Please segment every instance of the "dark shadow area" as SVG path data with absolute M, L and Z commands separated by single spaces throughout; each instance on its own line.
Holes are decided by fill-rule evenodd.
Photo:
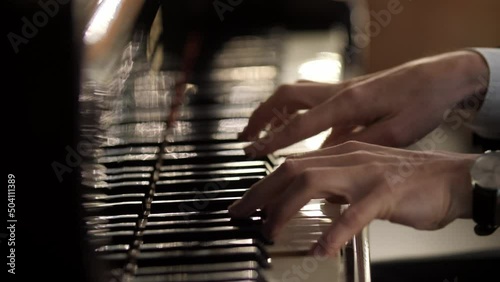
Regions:
M 375 263 L 371 264 L 372 276 L 372 282 L 381 282 L 404 281 L 409 282 L 413 281 L 446 282 L 499 281 L 500 253 L 498 252 L 478 253 L 474 253 L 469 255 L 452 256 L 420 260 L 391 261 L 391 262 Z

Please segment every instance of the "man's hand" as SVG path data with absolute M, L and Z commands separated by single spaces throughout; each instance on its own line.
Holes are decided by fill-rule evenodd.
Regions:
M 420 229 L 430 230 L 441 228 L 457 218 L 470 218 L 472 211 L 472 188 L 469 173 L 470 166 L 478 156 L 444 152 L 426 152 L 405 150 L 351 141 L 339 145 L 290 158 L 274 172 L 254 185 L 243 197 L 228 209 L 234 217 L 246 217 L 259 208 L 266 211 L 267 217 L 263 229 L 266 235 L 273 238 L 290 218 L 311 199 L 326 198 L 333 202 L 350 204 L 343 214 L 332 224 L 312 250 L 321 255 L 330 255 L 336 253 L 342 245 L 374 219 L 382 219 Z
M 487 88 L 484 82 L 488 81 L 489 72 L 486 64 L 480 55 L 472 51 L 459 51 L 410 62 L 392 69 L 335 84 L 313 83 L 307 82 L 281 86 L 269 99 L 258 107 L 250 118 L 248 125 L 240 135 L 240 139 L 255 141 L 245 151 L 255 157 L 262 156 L 333 127 L 332 135 L 326 140 L 324 147 L 352 140 L 397 147 L 407 146 L 421 138 L 440 124 L 443 120 L 445 112 L 473 94 L 484 94 Z M 285 120 L 275 124 L 270 124 L 276 111 L 285 113 Z M 260 132 L 269 125 L 272 131 L 267 136 L 257 140 Z M 298 114 L 298 110 L 309 110 L 303 114 Z

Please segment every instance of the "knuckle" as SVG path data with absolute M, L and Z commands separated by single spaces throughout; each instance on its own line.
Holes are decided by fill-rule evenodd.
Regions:
M 364 165 L 363 170 L 368 172 L 367 179 L 374 185 L 372 189 L 377 190 L 382 194 L 379 196 L 384 196 L 390 194 L 394 192 L 392 184 L 390 186 L 386 177 L 387 173 L 392 173 L 393 169 L 392 165 L 378 161 L 371 161 L 373 162 L 368 162 Z
M 301 187 L 305 189 L 308 189 L 313 186 L 314 183 L 316 179 L 316 175 L 313 171 L 309 170 L 306 170 L 301 173 L 300 174 L 298 180 L 300 184 L 300 188 Z
M 288 96 L 293 90 L 294 86 L 290 84 L 283 84 L 279 86 L 278 87 L 273 95 L 281 98 L 284 98 Z
M 350 207 L 350 208 L 346 210 L 338 220 L 339 220 L 339 224 L 343 226 L 348 230 L 353 230 L 358 226 L 361 224 L 361 216 L 358 210 L 352 207 Z
M 350 140 L 340 144 L 339 147 L 340 147 L 348 152 L 352 152 L 361 150 L 362 146 L 363 146 L 361 142 L 352 140 Z
M 307 125 L 303 116 L 304 115 L 298 115 L 293 119 L 292 123 L 287 125 L 283 127 L 278 131 L 275 132 L 281 135 L 280 137 L 286 140 L 287 139 L 291 139 L 299 133 L 304 130 L 304 125 L 308 126 Z
M 294 117 L 295 128 L 299 128 L 300 129 L 305 127 L 303 126 L 308 126 L 308 120 L 304 114 L 299 114 Z
M 286 176 L 292 176 L 298 173 L 298 168 L 297 161 L 292 159 L 288 159 L 282 164 L 281 164 L 279 168 L 280 172 Z
M 346 102 L 349 105 L 359 105 L 363 103 L 364 102 L 367 91 L 362 87 L 358 86 L 354 87 L 351 87 L 347 89 L 343 92 L 342 97 Z
M 253 111 L 250 119 L 257 119 L 261 114 L 261 113 L 265 111 L 268 105 L 271 101 L 267 101 L 262 103 Z
M 400 127 L 395 125 L 391 125 L 386 128 L 386 131 L 384 135 L 384 141 L 385 145 L 392 146 L 398 146 L 405 145 L 403 141 L 403 131 Z

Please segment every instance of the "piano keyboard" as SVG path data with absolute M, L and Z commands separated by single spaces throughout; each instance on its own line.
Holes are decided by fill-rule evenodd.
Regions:
M 108 84 L 87 83 L 82 90 L 81 102 L 89 104 L 91 111 L 82 111 L 83 121 L 91 121 L 82 127 L 83 136 L 87 136 L 94 146 L 93 154 L 82 167 L 82 194 L 88 240 L 92 243 L 99 263 L 110 269 L 108 281 L 198 281 L 346 281 L 346 258 L 344 252 L 333 258 L 319 259 L 306 255 L 309 249 L 340 212 L 341 208 L 315 199 L 302 208 L 273 242 L 263 237 L 259 229 L 266 214 L 259 210 L 248 219 L 232 219 L 228 214 L 227 207 L 242 196 L 252 185 L 273 171 L 283 160 L 283 155 L 272 155 L 259 159 L 249 159 L 242 150 L 249 143 L 238 141 L 237 134 L 242 130 L 255 107 L 269 96 L 279 83 L 280 53 L 280 37 L 270 34 L 237 37 L 228 41 L 214 57 L 209 70 L 195 73 L 194 78 L 199 90 L 186 96 L 175 123 L 166 123 L 174 93 L 176 73 L 166 71 L 157 73 L 142 69 L 125 68 Z M 121 62 L 123 66 L 145 66 L 140 54 L 140 44 L 131 41 Z

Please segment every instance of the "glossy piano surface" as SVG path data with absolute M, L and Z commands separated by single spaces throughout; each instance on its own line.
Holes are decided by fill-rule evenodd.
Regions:
M 369 281 L 369 254 L 365 234 L 357 235 L 335 258 L 319 259 L 307 255 L 307 251 L 320 234 L 340 213 L 342 207 L 317 200 L 311 201 L 291 220 L 283 232 L 272 242 L 261 235 L 260 228 L 266 213 L 258 211 L 248 219 L 236 220 L 229 217 L 227 207 L 242 196 L 252 185 L 273 171 L 288 154 L 312 150 L 318 147 L 325 135 L 319 135 L 259 159 L 245 155 L 242 149 L 247 143 L 238 140 L 238 133 L 244 128 L 253 109 L 273 93 L 280 84 L 301 78 L 335 83 L 344 77 L 350 62 L 346 54 L 351 43 L 348 22 L 344 21 L 349 9 L 341 1 L 329 7 L 342 17 L 318 21 L 317 26 L 298 29 L 292 24 L 285 25 L 272 21 L 271 12 L 285 4 L 280 1 L 270 3 L 262 21 L 245 25 L 245 20 L 251 19 L 251 12 L 263 8 L 263 1 L 233 7 L 235 15 L 227 13 L 228 20 L 213 19 L 199 9 L 210 7 L 217 16 L 219 11 L 208 1 L 187 1 L 180 4 L 169 1 L 151 1 L 103 0 L 94 2 L 77 1 L 75 7 L 89 13 L 78 16 L 82 47 L 82 65 L 79 101 L 79 140 L 89 148 L 81 167 L 81 196 L 85 213 L 86 240 L 90 243 L 95 261 L 104 268 L 99 276 L 104 281 Z M 283 13 L 283 22 L 291 14 Z M 292 0 L 290 7 L 299 5 Z

